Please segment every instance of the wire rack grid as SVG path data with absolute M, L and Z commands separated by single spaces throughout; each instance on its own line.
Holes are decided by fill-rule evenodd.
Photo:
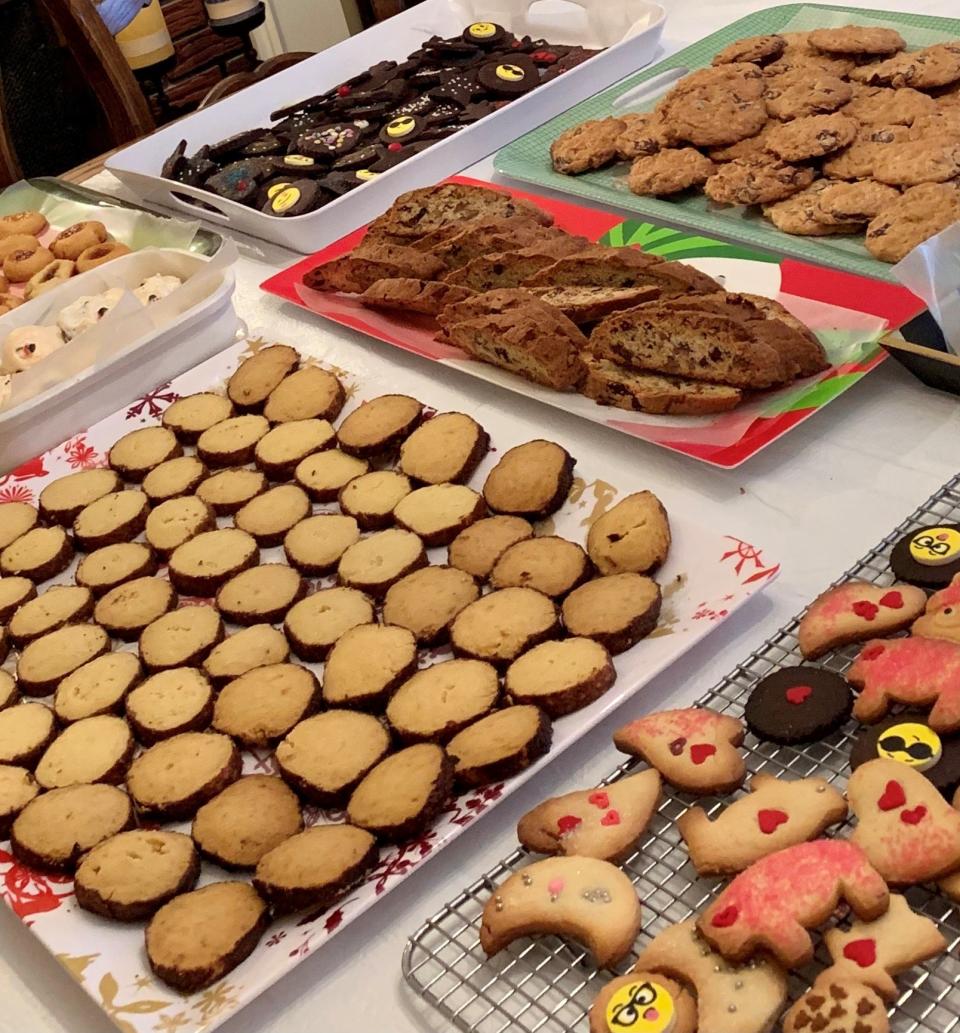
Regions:
M 598 970 L 580 947 L 553 936 L 521 939 L 489 960 L 478 944 L 481 909 L 497 884 L 536 858 L 523 848 L 514 851 L 431 917 L 410 938 L 402 959 L 403 976 L 413 990 L 463 1033 L 559 1033 L 587 1029 L 586 1012 L 611 973 Z M 724 884 L 722 880 L 697 877 L 675 825 L 679 816 L 695 802 L 713 815 L 725 805 L 719 798 L 694 799 L 668 789 L 638 848 L 621 866 L 634 883 L 644 908 L 644 925 L 637 951 L 662 929 L 698 913 Z M 912 907 L 936 921 L 948 943 L 947 952 L 899 978 L 900 995 L 890 1008 L 892 1033 L 953 1033 L 960 1030 L 960 921 L 956 907 L 943 897 L 921 886 L 905 893 Z M 796 778 L 818 775 L 843 788 L 847 780 L 847 759 L 858 726 L 853 720 L 824 740 L 794 748 L 761 741 L 748 734 L 744 747 L 749 770 Z M 796 638 L 799 614 L 699 700 L 697 704 L 740 717 L 753 685 L 772 670 L 802 662 Z M 857 577 L 883 586 L 895 580 L 888 566 L 891 548 L 902 535 L 921 524 L 960 523 L 960 474 L 945 485 L 834 583 Z M 801 995 L 830 959 L 821 942 L 811 965 L 791 975 L 791 999 Z M 851 665 L 857 646 L 829 654 L 820 664 L 842 675 Z M 613 782 L 643 765 L 632 759 L 615 769 L 603 783 Z M 616 971 L 627 971 L 633 960 L 625 962 Z

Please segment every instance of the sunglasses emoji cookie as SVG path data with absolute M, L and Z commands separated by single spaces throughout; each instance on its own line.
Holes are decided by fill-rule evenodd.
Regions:
M 948 799 L 960 785 L 960 734 L 940 734 L 933 730 L 922 712 L 903 712 L 887 717 L 877 724 L 861 727 L 850 751 L 850 768 L 854 771 L 867 762 L 880 758 L 898 762 L 922 773 Z
M 665 975 L 635 970 L 612 980 L 603 987 L 592 1005 L 588 1015 L 590 1033 L 697 1033 L 697 1004 L 691 992 Z

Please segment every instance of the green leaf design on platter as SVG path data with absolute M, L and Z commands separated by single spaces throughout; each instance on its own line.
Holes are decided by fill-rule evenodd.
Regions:
M 751 249 L 639 220 L 626 220 L 608 231 L 601 239 L 601 243 L 616 247 L 620 246 L 637 245 L 647 252 L 672 259 L 696 257 L 715 257 L 733 259 L 742 259 L 777 264 L 778 258 L 762 254 Z
M 762 416 L 768 418 L 804 409 L 817 409 L 827 404 L 864 376 L 864 372 L 855 372 L 831 377 L 791 395 L 777 399 L 764 409 Z

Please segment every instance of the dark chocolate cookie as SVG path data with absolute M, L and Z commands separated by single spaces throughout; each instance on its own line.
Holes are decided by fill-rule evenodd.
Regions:
M 495 23 L 489 22 L 475 22 L 468 26 L 463 33 L 464 42 L 489 49 L 503 45 L 508 36 L 507 30 Z
M 220 162 L 234 156 L 239 156 L 243 149 L 262 137 L 269 131 L 262 128 L 257 128 L 244 131 L 209 146 L 209 156 L 212 160 Z
M 489 62 L 481 66 L 477 74 L 477 78 L 480 84 L 490 91 L 498 95 L 511 96 L 527 92 L 540 84 L 540 74 L 538 68 L 529 56 L 519 53 L 502 59 Z
M 248 203 L 254 200 L 257 194 L 259 181 L 262 177 L 254 159 L 234 162 L 213 175 L 206 182 L 207 188 L 220 197 L 242 203 Z
M 383 144 L 400 143 L 410 143 L 423 133 L 426 123 L 422 117 L 408 114 L 398 116 L 386 123 L 380 131 L 379 138 Z
M 853 693 L 844 678 L 825 669 L 803 665 L 778 669 L 764 678 L 755 686 L 745 707 L 744 718 L 751 731 L 761 739 L 786 744 L 815 741 L 840 727 L 849 718 L 853 702 Z
M 904 712 L 886 718 L 878 724 L 862 728 L 854 741 L 849 760 L 851 770 L 879 757 L 904 763 L 923 773 L 948 800 L 960 784 L 960 735 L 939 735 L 930 728 L 923 713 Z
M 321 126 L 306 130 L 297 140 L 297 150 L 309 156 L 319 158 L 333 158 L 347 153 L 357 146 L 362 136 L 362 127 L 350 122 Z
M 293 217 L 311 211 L 323 201 L 323 192 L 314 180 L 302 179 L 287 184 L 283 184 L 271 194 L 268 189 L 268 196 L 261 209 L 267 214 L 285 217 Z
M 313 156 L 292 152 L 275 159 L 278 172 L 292 174 L 299 176 L 322 175 L 327 169 L 327 165 L 318 161 Z
M 935 589 L 947 586 L 955 575 L 960 573 L 960 524 L 943 524 L 913 530 L 899 540 L 892 550 L 890 564 L 897 578 L 921 587 Z

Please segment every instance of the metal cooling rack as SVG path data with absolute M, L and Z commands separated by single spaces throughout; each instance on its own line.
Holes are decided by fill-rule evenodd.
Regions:
M 403 975 L 413 990 L 463 1033 L 568 1033 L 587 1030 L 586 1012 L 611 973 L 597 970 L 579 946 L 552 936 L 520 939 L 489 960 L 478 944 L 482 907 L 497 884 L 537 857 L 521 847 L 492 868 L 421 926 L 408 942 L 402 960 Z M 644 907 L 644 927 L 639 943 L 640 948 L 661 929 L 699 912 L 725 882 L 697 877 L 675 825 L 678 818 L 692 804 L 689 799 L 665 786 L 666 794 L 637 851 L 621 866 L 635 885 Z M 890 1010 L 892 1033 L 949 1033 L 960 1030 L 960 917 L 951 902 L 920 886 L 906 892 L 912 907 L 936 921 L 948 942 L 947 952 L 899 978 L 900 995 Z M 847 780 L 847 757 L 858 725 L 853 721 L 824 740 L 798 747 L 777 746 L 748 735 L 744 746 L 748 769 L 796 778 L 818 775 L 844 788 Z M 799 614 L 697 702 L 701 705 L 739 717 L 755 682 L 775 669 L 802 662 L 795 637 Z M 884 586 L 895 580 L 888 566 L 891 547 L 902 535 L 919 524 L 960 523 L 960 474 L 944 486 L 835 583 L 856 577 Z M 791 999 L 801 995 L 830 959 L 821 942 L 814 962 L 791 977 Z M 854 645 L 820 660 L 822 667 L 843 674 L 858 650 Z M 604 783 L 617 780 L 643 766 L 632 759 L 614 770 Z M 697 799 L 712 815 L 724 806 L 721 799 Z M 633 960 L 624 962 L 617 971 L 627 971 Z

